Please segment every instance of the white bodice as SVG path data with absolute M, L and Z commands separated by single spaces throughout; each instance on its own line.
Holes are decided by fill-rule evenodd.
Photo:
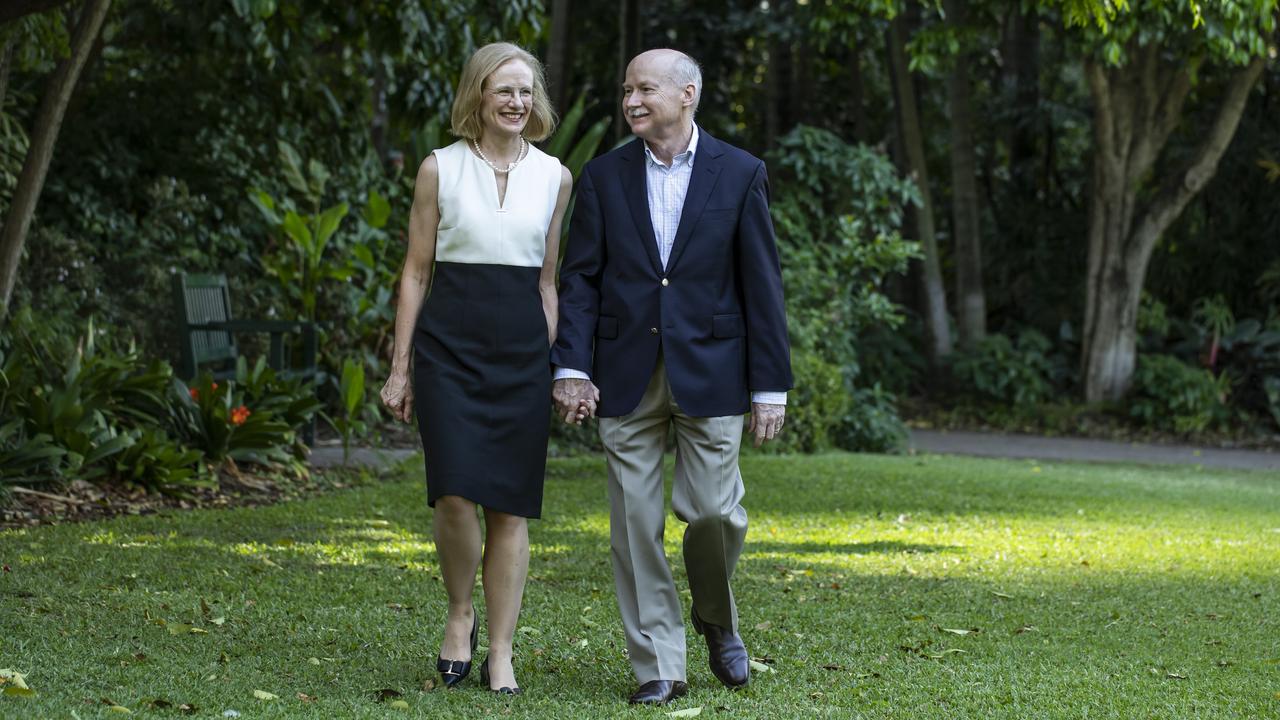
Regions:
M 460 140 L 446 147 L 435 150 L 438 166 L 438 203 L 440 219 L 437 231 L 435 259 L 440 262 L 495 264 L 524 267 L 541 267 L 544 260 L 547 233 L 554 211 L 561 180 L 561 164 L 557 159 L 529 144 L 527 155 L 509 174 L 504 202 L 499 204 L 494 171 L 470 150 L 468 141 Z

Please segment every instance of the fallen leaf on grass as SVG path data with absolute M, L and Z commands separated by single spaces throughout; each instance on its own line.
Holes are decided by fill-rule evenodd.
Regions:
M 1017 634 L 1021 634 L 1027 632 L 1038 632 L 1038 628 L 1034 626 L 1025 625 L 1018 628 L 1015 632 Z
M 112 712 L 120 714 L 132 714 L 132 711 L 126 707 L 118 705 L 113 705 L 108 707 L 108 712 Z
M 25 682 L 26 675 L 9 668 L 4 668 L 0 670 L 0 686 L 5 686 L 5 690 L 12 689 L 29 689 Z
M 756 672 L 769 673 L 777 672 L 772 667 L 756 660 L 750 660 L 749 663 L 751 669 Z
M 759 623 L 754 627 L 758 631 L 765 631 L 771 628 L 771 621 L 767 621 Z
M 406 701 L 402 700 L 394 700 L 388 704 L 388 707 L 403 710 L 408 710 L 410 706 Z
M 226 621 L 225 617 L 220 616 L 211 619 L 210 621 L 213 625 L 218 626 L 222 626 Z
M 430 692 L 436 688 L 436 683 L 435 679 L 429 677 L 423 681 L 421 690 L 425 692 Z
M 924 654 L 924 656 L 931 659 L 940 660 L 946 655 L 951 654 L 965 654 L 964 650 L 953 648 L 949 649 L 946 649 L 936 654 Z
M 695 717 L 699 716 L 702 711 L 702 706 L 691 708 L 677 711 L 668 712 L 667 715 L 674 718 Z
M 159 698 L 154 698 L 146 703 L 147 707 L 158 709 L 166 709 L 172 706 L 172 703 L 166 700 Z
M 1171 672 L 1167 672 L 1166 675 L 1167 678 L 1178 679 L 1184 679 L 1182 680 L 1189 679 L 1187 675 L 1180 674 Z
M 827 664 L 820 666 L 826 670 L 836 671 L 840 671 L 846 669 L 842 666 L 833 664 Z
M 939 628 L 941 631 L 957 635 L 977 634 L 980 630 L 976 628 L 967 629 L 947 628 Z
M 278 699 L 278 696 L 269 692 L 264 691 L 255 689 L 253 692 L 253 696 L 261 700 L 268 701 Z
M 311 703 L 315 701 L 317 697 L 308 695 L 304 693 L 297 693 L 297 697 L 301 702 L 306 703 Z
M 313 665 L 320 665 L 321 661 L 316 657 L 311 657 L 307 659 L 307 663 Z
M 991 594 L 998 598 L 1007 599 L 1013 599 L 1013 596 L 1009 594 L 997 591 L 991 591 Z
M 25 688 L 13 686 L 6 686 L 1 693 L 5 696 L 18 697 L 32 697 L 36 696 L 36 692 L 28 688 Z

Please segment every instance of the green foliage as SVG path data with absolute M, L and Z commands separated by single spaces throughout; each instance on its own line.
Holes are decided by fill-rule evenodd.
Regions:
M 133 345 L 120 351 L 90 322 L 78 339 L 64 326 L 40 324 L 26 307 L 15 314 L 0 337 L 0 372 L 4 385 L 0 395 L 0 415 L 20 419 L 6 424 L 0 451 L 10 461 L 33 472 L 28 481 L 52 480 L 75 477 L 91 480 L 112 480 L 153 489 L 171 490 L 200 479 L 199 452 L 193 453 L 163 433 L 167 416 L 167 388 L 173 380 L 171 367 L 161 361 L 144 361 Z
M 212 482 L 205 463 L 226 459 L 297 467 L 304 450 L 294 430 L 310 420 L 320 408 L 310 381 L 280 377 L 260 361 L 251 371 L 241 357 L 236 379 L 218 384 L 206 375 L 190 388 L 176 378 L 167 362 L 144 359 L 132 343 L 125 347 L 90 320 L 81 334 L 66 325 L 36 316 L 24 307 L 12 315 L 0 336 L 0 433 L 0 482 L 43 482 L 78 479 L 114 483 L 168 493 L 181 493 L 188 487 Z
M 879 328 L 896 328 L 903 320 L 901 309 L 882 292 L 886 277 L 904 272 L 910 259 L 919 255 L 915 244 L 903 240 L 899 230 L 907 203 L 918 202 L 918 193 L 910 182 L 899 178 L 890 160 L 867 146 L 850 146 L 831 132 L 801 125 L 779 140 L 779 150 L 768 158 L 776 193 L 770 209 L 778 236 L 798 392 L 804 390 L 798 375 L 800 367 L 821 379 L 824 368 L 835 368 L 842 379 L 840 395 L 847 395 L 846 389 L 873 385 L 879 378 L 862 378 L 857 349 L 860 337 Z M 843 412 L 816 413 L 832 426 L 825 431 L 805 430 L 802 445 L 818 448 L 831 436 L 853 438 L 859 434 L 835 430 L 841 423 L 856 422 Z M 856 405 L 848 411 L 855 416 L 863 410 Z
M 201 450 L 208 460 L 216 462 L 228 458 L 240 462 L 251 462 L 263 465 L 283 465 L 300 470 L 300 459 L 306 454 L 297 431 L 320 411 L 321 405 L 315 398 L 311 381 L 301 378 L 292 378 L 269 368 L 261 357 L 251 370 L 243 357 L 238 359 L 235 378 L 219 383 L 206 372 L 189 387 L 175 378 L 172 383 L 173 423 L 176 433 L 190 445 Z
M 1230 378 L 1235 402 L 1241 408 L 1273 421 L 1275 428 L 1280 429 L 1280 322 L 1273 322 L 1269 326 L 1252 317 L 1235 322 L 1230 331 L 1220 338 L 1221 353 L 1219 365 L 1224 376 Z
M 898 412 L 896 396 L 877 383 L 869 386 L 854 389 L 850 397 L 849 408 L 837 429 L 836 444 L 843 448 L 856 448 L 862 451 L 883 453 L 899 451 L 906 445 L 909 433 Z
M 1225 417 L 1225 401 L 1229 388 L 1226 376 L 1215 377 L 1209 370 L 1188 365 L 1176 357 L 1156 354 L 1139 357 L 1129 404 L 1130 415 L 1146 425 L 1182 433 L 1197 432 L 1209 428 L 1212 423 Z
M 1022 410 L 1029 410 L 1050 399 L 1054 389 L 1053 381 L 1060 373 L 1051 355 L 1052 345 L 1044 335 L 1034 329 L 1026 329 L 1019 333 L 1015 342 L 1004 334 L 990 334 L 973 348 L 957 350 L 952 359 L 952 371 L 961 387 L 980 401 L 1010 405 Z
M 568 111 L 562 117 L 556 131 L 545 143 L 543 150 L 548 154 L 561 160 L 562 164 L 569 169 L 574 178 L 578 177 L 582 168 L 596 153 L 608 128 L 610 119 L 607 115 L 597 120 L 579 134 L 579 127 L 585 116 L 587 94 L 582 93 Z
M 789 393 L 784 431 L 775 439 L 763 445 L 762 450 L 775 453 L 818 452 L 832 449 L 835 443 L 832 435 L 850 411 L 850 395 L 840 368 L 826 361 L 811 351 L 797 349 L 792 356 L 792 368 L 795 380 L 795 389 Z
M 341 402 L 340 413 L 332 423 L 342 438 L 344 464 L 349 458 L 351 439 L 356 434 L 363 434 L 367 427 L 360 417 L 366 406 L 365 387 L 365 375 L 363 365 L 348 358 L 343 363 L 340 384 L 340 396 Z

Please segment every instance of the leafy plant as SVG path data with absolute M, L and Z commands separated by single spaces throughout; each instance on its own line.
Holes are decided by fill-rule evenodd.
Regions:
M 264 270 L 278 279 L 286 294 L 301 305 L 303 319 L 315 320 L 319 287 L 327 280 L 347 281 L 354 271 L 349 260 L 344 258 L 336 262 L 325 257 L 325 252 L 349 211 L 349 205 L 343 201 L 321 210 L 321 204 L 330 174 L 326 167 L 314 158 L 309 161 L 304 172 L 300 154 L 288 143 L 282 140 L 278 144 L 281 172 L 289 187 L 304 199 L 307 209 L 300 211 L 288 197 L 278 201 L 259 188 L 250 192 L 250 200 L 258 208 L 264 219 L 288 241 L 278 251 L 263 257 Z
M 343 364 L 340 385 L 341 411 L 337 418 L 331 422 L 342 438 L 344 465 L 349 458 L 351 439 L 356 434 L 363 434 L 366 430 L 366 425 L 361 419 L 365 398 L 365 372 L 362 364 L 347 358 Z
M 792 355 L 792 367 L 795 379 L 795 389 L 789 393 L 784 431 L 774 440 L 762 446 L 765 451 L 778 453 L 797 452 L 818 452 L 831 449 L 834 445 L 833 433 L 850 409 L 850 398 L 840 368 L 824 360 L 811 351 L 799 350 Z
M 1225 402 L 1230 386 L 1226 376 L 1215 377 L 1209 370 L 1191 366 L 1172 356 L 1155 354 L 1143 356 L 1138 361 L 1129 405 L 1130 415 L 1149 426 L 1185 433 L 1202 431 L 1225 415 Z
M 1044 335 L 1032 329 L 1020 332 L 1015 343 L 1004 334 L 990 334 L 971 349 L 955 351 L 951 370 L 963 390 L 987 402 L 1012 405 L 1024 412 L 1047 400 L 1052 396 L 1057 367 L 1051 355 L 1052 344 Z
M 1211 298 L 1201 298 L 1195 302 L 1192 317 L 1192 322 L 1209 336 L 1209 345 L 1206 352 L 1205 365 L 1211 370 L 1215 368 L 1217 363 L 1221 337 L 1232 331 L 1235 325 L 1235 318 L 1229 305 L 1223 296 L 1219 294 Z

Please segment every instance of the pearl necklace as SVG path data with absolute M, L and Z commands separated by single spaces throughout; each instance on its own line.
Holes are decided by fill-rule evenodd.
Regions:
M 520 148 L 516 160 L 512 162 L 504 169 L 499 167 L 489 160 L 482 150 L 477 140 L 473 138 L 471 140 L 472 147 L 483 162 L 484 162 L 496 172 L 502 174 L 510 173 L 524 158 L 527 148 L 527 141 L 520 135 Z

